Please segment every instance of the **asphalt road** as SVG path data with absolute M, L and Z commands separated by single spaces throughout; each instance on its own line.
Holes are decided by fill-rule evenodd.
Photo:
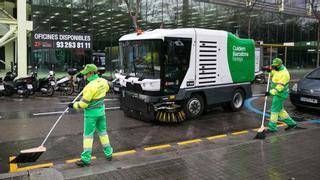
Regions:
M 222 108 L 213 108 L 205 112 L 204 115 L 197 119 L 174 125 L 165 125 L 141 121 L 127 117 L 123 112 L 119 110 L 119 102 L 116 96 L 108 96 L 106 99 L 106 109 L 108 129 L 110 140 L 115 152 L 155 145 L 222 134 L 260 127 L 261 116 L 244 107 L 242 111 L 233 113 L 223 111 Z M 32 96 L 26 99 L 22 99 L 15 97 L 0 97 L 0 173 L 9 172 L 8 161 L 9 156 L 17 155 L 20 150 L 39 146 L 58 117 L 61 112 L 65 109 L 68 102 L 71 102 L 74 96 L 57 96 L 51 97 Z M 83 114 L 79 111 L 71 111 L 64 116 L 46 143 L 47 151 L 40 158 L 38 162 L 50 162 L 61 163 L 69 159 L 78 158 L 82 150 Z M 300 121 L 308 119 L 319 119 L 320 115 L 313 111 L 297 111 L 288 100 L 285 105 L 289 113 L 295 118 Z M 96 156 L 103 156 L 97 135 L 95 139 L 93 153 Z M 253 94 L 262 94 L 265 90 L 265 85 L 253 85 Z M 251 104 L 256 108 L 261 110 L 263 105 L 263 98 L 258 98 Z

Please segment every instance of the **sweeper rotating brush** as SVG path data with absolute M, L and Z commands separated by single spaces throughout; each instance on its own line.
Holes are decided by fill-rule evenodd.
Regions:
M 182 122 L 186 120 L 186 116 L 183 110 L 169 111 L 171 110 L 160 110 L 156 112 L 156 120 L 161 122 L 168 123 L 175 123 Z
M 166 123 L 175 123 L 182 122 L 186 120 L 186 116 L 181 107 L 180 106 L 173 103 L 165 103 L 167 104 L 162 104 L 161 107 L 159 107 L 155 108 L 155 119 L 158 121 Z

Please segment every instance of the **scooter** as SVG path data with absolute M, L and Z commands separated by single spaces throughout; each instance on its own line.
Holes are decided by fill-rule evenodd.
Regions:
M 68 95 L 72 95 L 72 94 L 74 91 L 74 77 L 77 73 L 79 71 L 75 68 L 70 68 L 66 71 L 68 72 L 68 76 L 65 76 L 59 79 L 57 79 L 55 88 L 54 89 L 55 91 L 59 91 Z
M 122 91 L 119 78 L 119 73 L 121 73 L 117 70 L 114 72 L 116 72 L 115 75 L 115 79 L 112 80 L 111 85 L 112 86 L 110 86 L 114 94 L 121 94 L 122 92 Z
M 17 76 L 15 72 L 9 71 L 11 72 L 7 72 L 4 78 L 0 78 L 0 95 L 3 96 L 9 96 L 13 95 L 16 91 L 15 84 L 14 85 L 14 80 L 16 77 Z
M 263 71 L 257 71 L 259 72 L 255 72 L 255 77 L 254 82 L 257 83 L 262 84 L 266 83 L 266 79 L 265 75 Z
M 7 72 L 4 78 L 0 78 L 0 95 L 3 96 L 9 96 L 13 95 L 16 91 L 16 89 L 15 85 L 14 80 L 17 76 L 16 69 L 16 65 L 11 65 L 11 71 Z
M 86 84 L 86 81 L 81 73 L 78 73 L 76 76 L 76 78 L 74 82 L 74 92 L 78 93 L 82 91 Z M 104 78 L 102 75 L 106 72 L 105 67 L 98 67 L 98 71 L 97 72 L 99 73 L 97 73 L 99 77 Z
M 52 96 L 54 93 L 55 82 L 55 78 L 54 71 L 50 70 L 52 71 L 49 71 L 49 75 L 45 78 L 42 78 L 38 80 L 38 84 L 36 84 L 36 91 L 38 91 L 42 93 L 44 95 L 48 96 Z
M 82 91 L 86 84 L 86 80 L 85 80 L 83 75 L 80 73 L 79 72 L 76 76 L 76 79 L 74 83 L 74 92 L 78 93 Z

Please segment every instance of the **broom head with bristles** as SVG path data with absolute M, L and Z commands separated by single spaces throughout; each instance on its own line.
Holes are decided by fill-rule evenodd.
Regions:
M 265 131 L 265 127 L 260 127 L 258 130 L 256 135 L 254 139 L 265 139 L 266 138 Z
M 19 155 L 14 159 L 9 162 L 12 163 L 28 163 L 37 161 L 37 160 L 42 154 L 42 153 L 46 151 L 46 148 L 43 146 L 39 146 L 39 147 L 23 150 L 21 150 Z

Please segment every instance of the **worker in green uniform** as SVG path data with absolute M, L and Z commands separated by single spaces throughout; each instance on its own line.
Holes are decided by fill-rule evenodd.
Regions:
M 85 79 L 89 82 L 83 89 L 83 95 L 81 100 L 77 102 L 68 104 L 68 108 L 79 109 L 84 109 L 84 122 L 83 145 L 83 151 L 81 155 L 81 160 L 75 163 L 81 167 L 90 165 L 91 159 L 92 148 L 94 135 L 95 130 L 97 130 L 103 149 L 104 153 L 108 160 L 112 159 L 113 150 L 110 144 L 109 139 L 107 132 L 106 123 L 105 111 L 104 98 L 109 90 L 109 86 L 107 81 L 103 78 L 99 78 L 98 74 L 96 74 L 98 68 L 93 64 L 88 64 L 80 73 L 84 75 Z
M 293 128 L 297 126 L 297 123 L 290 117 L 286 111 L 283 106 L 283 104 L 289 93 L 289 86 L 288 84 L 290 79 L 290 75 L 288 71 L 284 65 L 282 64 L 282 60 L 279 58 L 275 58 L 272 63 L 271 68 L 267 69 L 270 74 L 271 72 L 272 82 L 270 90 L 264 94 L 267 96 L 271 95 L 273 97 L 272 99 L 271 112 L 271 116 L 270 120 L 268 124 L 268 131 L 271 132 L 275 132 L 279 129 L 277 129 L 277 125 L 278 117 L 282 119 L 284 123 L 286 123 L 288 127 L 286 128 L 287 130 Z

